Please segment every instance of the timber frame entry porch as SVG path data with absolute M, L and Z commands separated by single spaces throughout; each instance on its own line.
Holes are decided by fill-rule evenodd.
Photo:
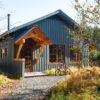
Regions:
M 16 41 L 15 40 L 15 45 L 19 46 L 18 47 L 18 48 L 15 60 L 21 60 L 25 62 L 25 64 L 24 69 L 26 66 L 26 59 L 21 57 L 21 52 L 23 48 L 25 45 L 26 43 L 27 45 L 26 40 L 28 39 L 32 39 L 40 48 L 39 47 L 39 52 L 36 58 L 36 64 L 39 62 L 40 56 L 43 51 L 43 49 L 44 49 L 46 45 L 51 45 L 52 43 L 52 41 L 47 38 L 49 37 L 46 37 L 44 32 L 41 31 L 39 27 L 34 27 L 31 29 L 20 38 Z M 31 56 L 33 51 L 34 51 L 33 47 L 35 46 L 32 44 L 34 46 L 29 48 L 32 49 L 28 52 L 31 52 Z M 25 73 L 25 68 L 24 71 Z M 30 72 L 29 70 L 28 72 Z M 33 72 L 32 70 L 31 72 Z

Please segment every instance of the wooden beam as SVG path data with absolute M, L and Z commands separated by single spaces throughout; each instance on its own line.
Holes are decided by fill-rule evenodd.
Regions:
M 43 37 L 40 37 L 38 34 L 30 33 L 26 35 L 22 38 L 25 40 L 31 38 L 34 40 L 34 39 L 38 41 L 43 41 Z M 20 43 L 18 42 L 22 40 L 22 39 L 17 42 Z
M 21 40 L 16 42 L 17 45 L 24 44 L 25 43 L 25 39 L 21 39 Z
M 43 45 L 43 43 L 47 44 L 51 44 L 53 42 L 51 41 L 50 41 L 48 37 L 46 37 L 44 32 L 43 32 L 37 27 L 35 28 L 27 34 L 20 38 L 16 43 L 17 44 L 21 44 L 23 41 L 23 44 L 25 40 L 29 38 L 32 38 L 34 41 L 39 43 L 40 40 L 42 43 Z
M 42 53 L 45 46 L 46 45 L 41 45 L 39 52 L 37 56 L 37 60 L 36 63 L 38 63 L 40 58 L 41 53 Z
M 20 44 L 18 50 L 16 57 L 18 59 L 20 57 L 20 53 L 23 46 L 23 44 Z

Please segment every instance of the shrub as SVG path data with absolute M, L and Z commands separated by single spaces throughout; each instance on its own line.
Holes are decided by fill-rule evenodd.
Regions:
M 100 93 L 99 95 L 100 91 L 100 68 L 96 67 L 92 67 L 94 68 L 80 68 L 80 69 L 73 72 L 74 73 L 70 75 L 69 78 L 66 78 L 58 83 L 57 83 L 55 87 L 53 87 L 52 92 L 53 94 L 51 98 L 54 98 L 50 100 L 60 100 L 61 99 L 57 99 L 56 98 L 56 97 L 58 98 L 60 96 L 62 99 L 61 100 L 96 100 L 100 100 Z
M 8 82 L 10 80 L 7 78 L 8 77 L 3 74 L 0 74 L 0 85 Z
M 73 92 L 69 94 L 66 96 L 66 100 L 97 100 L 94 95 L 91 95 L 91 93 L 87 91 L 83 91 L 85 92 L 78 94 L 75 92 Z
M 95 50 L 91 50 L 89 55 L 89 59 L 93 61 L 94 60 L 100 60 L 100 51 Z
M 100 51 L 98 51 L 97 58 L 99 61 L 100 59 Z
M 52 68 L 51 70 L 45 70 L 44 72 L 48 75 L 55 75 L 55 73 L 56 69 Z
M 5 76 L 1 75 L 0 76 L 0 84 L 3 84 L 5 81 Z
M 70 69 L 69 74 L 72 75 L 78 72 L 78 68 L 76 67 L 69 67 L 69 71 Z
M 23 77 L 21 73 L 17 74 L 19 73 L 15 73 L 13 77 L 15 79 L 22 79 Z
M 55 94 L 53 92 L 52 95 L 50 99 L 51 100 L 66 100 L 66 95 L 65 97 L 64 93 L 60 92 Z
M 55 93 L 56 94 L 53 93 L 50 99 L 50 100 L 100 100 L 98 95 L 97 97 L 95 94 L 91 95 L 91 92 L 86 91 L 80 94 L 78 94 L 75 92 L 68 93 L 66 96 L 63 92 Z M 97 98 L 98 98 L 99 99 L 97 99 Z

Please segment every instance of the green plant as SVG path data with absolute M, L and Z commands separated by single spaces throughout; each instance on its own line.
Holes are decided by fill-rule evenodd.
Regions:
M 4 83 L 4 79 L 0 79 L 0 84 L 3 84 Z
M 92 96 L 90 91 L 85 91 L 82 93 L 77 94 L 76 92 L 69 93 L 66 97 L 66 100 L 97 100 L 94 93 Z
M 0 77 L 0 85 L 4 83 L 6 83 L 7 79 L 7 78 L 8 77 L 3 74 L 1 74 Z
M 21 73 L 19 74 L 15 74 L 13 78 L 18 79 L 22 79 L 23 77 Z
M 53 98 L 50 100 L 60 100 L 60 99 L 57 98 L 61 97 L 61 100 L 95 100 L 100 100 L 100 93 L 99 95 L 100 91 L 100 68 L 98 67 L 94 67 L 92 68 L 81 68 L 77 71 L 73 71 L 75 72 L 69 76 L 71 77 L 67 78 L 66 78 L 58 83 L 52 88 L 52 94 L 51 98 Z
M 48 75 L 55 75 L 55 73 L 56 69 L 53 68 L 49 70 L 45 70 L 44 72 Z
M 31 65 L 27 65 L 26 67 L 25 65 L 25 69 L 32 69 L 32 66 Z
M 93 61 L 94 60 L 100 60 L 100 51 L 95 50 L 91 50 L 89 54 L 89 59 Z
M 100 51 L 98 51 L 97 58 L 99 61 L 100 59 Z
M 55 94 L 53 92 L 52 95 L 50 99 L 51 100 L 66 100 L 66 95 L 65 97 L 64 93 L 60 92 Z

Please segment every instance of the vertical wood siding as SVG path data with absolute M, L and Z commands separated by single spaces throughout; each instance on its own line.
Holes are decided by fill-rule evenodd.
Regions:
M 13 62 L 13 58 L 14 58 L 14 43 L 12 39 L 3 40 L 2 42 L 0 42 L 0 70 L 6 71 L 5 72 L 10 72 L 10 73 L 13 72 L 12 63 Z M 6 56 L 2 53 L 2 55 L 1 55 L 1 50 L 4 50 L 5 48 L 7 48 L 7 55 Z M 3 57 L 2 56 L 3 56 Z M 10 67 L 10 68 L 9 68 Z
M 42 21 L 40 21 L 40 22 L 30 26 L 33 26 L 38 25 L 48 38 L 52 40 L 53 42 L 53 44 L 56 44 L 61 45 L 59 44 L 65 45 L 65 64 L 68 65 L 69 63 L 70 58 L 69 55 L 69 41 L 70 43 L 69 35 L 66 31 L 65 29 L 66 23 L 62 20 L 61 20 L 59 16 L 54 16 L 52 17 L 51 17 Z M 40 56 L 39 63 L 37 64 L 35 64 L 35 62 L 32 63 L 34 63 L 33 65 L 33 70 L 34 72 L 39 71 L 43 71 L 47 69 L 56 68 L 57 68 L 61 65 L 59 64 L 49 64 L 49 47 L 48 45 L 44 48 L 43 53 L 43 54 L 44 55 Z M 34 61 L 34 58 L 35 60 L 39 51 L 39 48 L 37 49 L 33 52 L 33 61 Z

